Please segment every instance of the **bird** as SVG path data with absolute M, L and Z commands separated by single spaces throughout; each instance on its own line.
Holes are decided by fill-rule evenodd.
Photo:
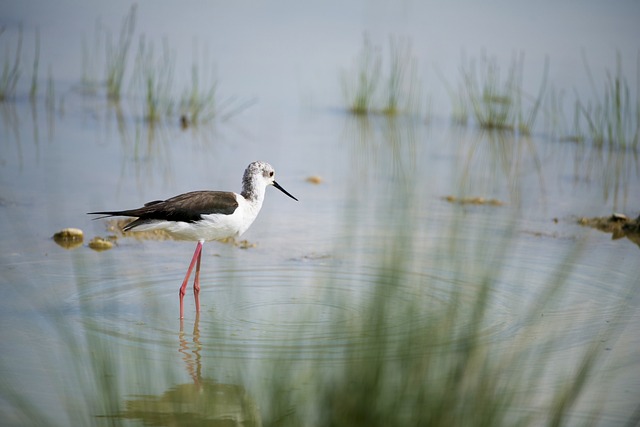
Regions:
M 137 218 L 124 227 L 122 231 L 140 231 L 163 230 L 177 240 L 197 241 L 197 245 L 184 279 L 179 289 L 180 309 L 180 319 L 184 319 L 184 306 L 183 301 L 188 281 L 194 266 L 196 267 L 193 287 L 196 312 L 200 312 L 199 293 L 200 289 L 199 276 L 203 243 L 207 241 L 238 237 L 244 233 L 254 221 L 262 207 L 267 187 L 272 185 L 294 200 L 299 201 L 275 181 L 275 170 L 270 164 L 260 161 L 254 161 L 248 165 L 244 172 L 242 180 L 242 190 L 240 194 L 228 191 L 212 191 L 208 190 L 187 192 L 168 199 L 148 202 L 142 207 L 130 210 L 89 212 L 88 215 L 103 215 L 93 219 L 99 219 L 116 216 L 133 217 Z

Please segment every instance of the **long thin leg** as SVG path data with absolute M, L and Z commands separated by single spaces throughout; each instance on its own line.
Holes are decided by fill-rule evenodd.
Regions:
M 200 307 L 199 296 L 200 288 L 199 279 L 201 260 L 202 251 L 201 249 L 198 255 L 195 274 L 193 290 L 194 290 L 194 296 L 196 311 L 198 314 L 200 311 Z M 202 245 L 202 241 L 198 241 Z
M 184 318 L 183 299 L 186 292 L 186 288 L 189 278 L 194 266 L 199 259 L 202 249 L 203 241 L 198 241 L 196 248 L 185 277 L 181 286 L 179 290 L 180 308 L 180 319 Z

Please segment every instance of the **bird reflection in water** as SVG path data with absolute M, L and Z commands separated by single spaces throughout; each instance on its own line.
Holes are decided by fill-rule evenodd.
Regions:
M 145 425 L 158 426 L 203 426 L 216 427 L 229 426 L 260 427 L 262 423 L 257 404 L 241 385 L 219 383 L 213 380 L 202 377 L 202 362 L 199 323 L 199 315 L 196 313 L 191 342 L 188 334 L 184 332 L 183 321 L 180 322 L 179 351 L 193 382 L 175 385 L 159 396 L 148 395 L 138 396 L 134 399 L 125 401 L 125 411 L 121 414 L 122 418 L 141 420 Z

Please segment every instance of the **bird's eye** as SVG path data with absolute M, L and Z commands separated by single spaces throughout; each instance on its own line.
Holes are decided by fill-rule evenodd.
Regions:
M 274 172 L 272 171 L 270 171 L 269 174 L 270 177 L 273 177 L 274 176 Z

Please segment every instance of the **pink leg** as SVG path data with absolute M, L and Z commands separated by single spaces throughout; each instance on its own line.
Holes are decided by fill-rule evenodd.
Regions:
M 201 253 L 202 249 L 203 241 L 198 241 L 196 248 L 188 269 L 184 280 L 181 286 L 179 291 L 180 305 L 180 319 L 184 318 L 183 311 L 184 313 L 183 306 L 183 299 L 186 292 L 186 287 L 190 276 L 197 259 L 199 262 L 199 257 Z M 196 273 L 197 278 L 198 273 Z M 199 265 L 198 268 L 199 271 Z
M 201 261 L 202 249 L 198 255 L 198 256 L 194 281 L 194 287 L 193 285 L 195 304 L 197 314 L 198 313 L 200 312 L 200 308 L 199 295 L 200 289 L 199 278 Z

